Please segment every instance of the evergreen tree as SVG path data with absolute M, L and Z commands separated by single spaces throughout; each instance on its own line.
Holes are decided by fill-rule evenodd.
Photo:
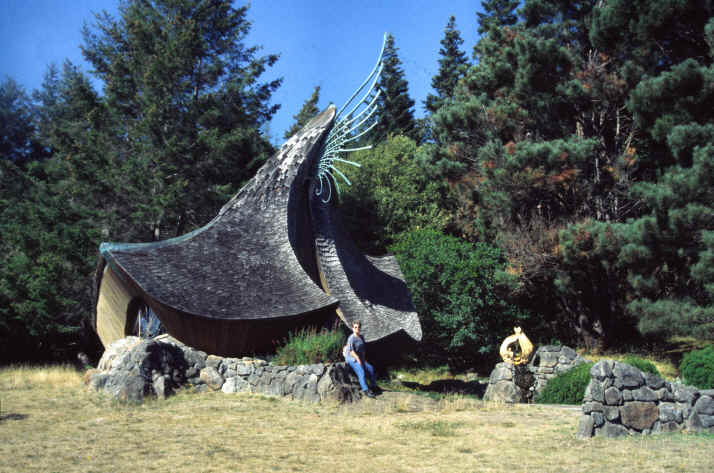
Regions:
M 9 77 L 0 82 L 0 159 L 9 160 L 19 165 L 23 165 L 27 160 L 36 158 L 39 151 L 38 145 L 36 141 L 33 117 L 35 110 L 34 106 L 22 87 Z
M 417 125 L 413 113 L 414 101 L 408 96 L 408 84 L 401 66 L 401 61 L 397 55 L 398 49 L 395 45 L 394 38 L 391 34 L 388 34 L 383 57 L 383 69 L 377 86 L 381 92 L 378 102 L 379 121 L 373 130 L 374 142 L 382 141 L 391 134 L 402 134 L 419 142 Z
M 436 95 L 432 94 L 428 94 L 425 102 L 425 107 L 427 111 L 433 114 L 441 107 L 446 100 L 452 98 L 458 81 L 464 74 L 468 64 L 465 54 L 460 50 L 463 40 L 455 26 L 455 17 L 451 16 L 446 26 L 444 37 L 440 42 L 442 46 L 439 52 L 441 56 L 439 63 L 440 66 L 438 74 L 432 78 L 431 84 L 432 88 L 436 91 Z
M 231 1 L 155 0 L 138 2 L 122 2 L 118 21 L 106 14 L 97 15 L 95 28 L 84 27 L 82 52 L 94 67 L 96 75 L 104 82 L 107 106 L 114 117 L 118 135 L 124 137 L 126 153 L 142 163 L 148 173 L 142 185 L 144 194 L 149 198 L 145 211 L 145 225 L 149 226 L 157 237 L 181 234 L 208 221 L 233 193 L 249 178 L 272 150 L 259 131 L 270 119 L 279 106 L 269 106 L 270 95 L 280 85 L 280 79 L 265 84 L 258 82 L 260 75 L 277 60 L 277 55 L 257 56 L 258 47 L 246 47 L 244 41 L 250 27 L 246 7 L 234 8 Z
M 320 111 L 317 106 L 319 99 L 320 86 L 316 86 L 312 94 L 308 100 L 306 100 L 299 112 L 293 116 L 295 122 L 285 133 L 283 138 L 287 140 L 303 128 L 308 121 L 316 116 Z
M 70 63 L 49 70 L 41 90 L 34 94 L 37 105 L 34 137 L 51 156 L 21 169 L 8 159 L 0 161 L 0 332 L 0 359 L 29 359 L 66 358 L 79 349 L 87 350 L 81 327 L 92 310 L 91 277 L 96 267 L 97 247 L 101 241 L 144 241 L 183 233 L 214 216 L 218 208 L 250 176 L 272 148 L 259 132 L 277 108 L 267 103 L 280 81 L 262 84 L 257 81 L 264 70 L 276 60 L 276 56 L 256 57 L 257 48 L 243 46 L 249 27 L 245 8 L 235 9 L 226 1 L 159 0 L 121 3 L 119 20 L 99 14 L 95 29 L 85 28 L 83 52 L 105 84 L 103 97 L 93 90 L 90 80 Z
M 479 35 L 483 35 L 493 29 L 502 27 L 515 25 L 518 19 L 515 9 L 520 5 L 520 0 L 482 0 L 481 5 L 484 13 L 477 12 L 478 21 L 479 25 L 478 30 Z

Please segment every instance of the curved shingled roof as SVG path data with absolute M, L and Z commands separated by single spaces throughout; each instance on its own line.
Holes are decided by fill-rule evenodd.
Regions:
M 264 164 L 253 179 L 235 195 L 205 227 L 183 236 L 159 242 L 132 244 L 103 243 L 99 249 L 109 266 L 125 274 L 144 292 L 165 305 L 186 313 L 208 318 L 227 319 L 255 319 L 291 316 L 335 306 L 338 301 L 324 292 L 318 285 L 313 261 L 303 257 L 304 268 L 299 259 L 299 252 L 295 250 L 289 236 L 310 228 L 307 222 L 288 215 L 288 207 L 298 208 L 302 197 L 290 189 L 308 178 L 311 155 L 319 152 L 320 141 L 332 125 L 335 113 L 334 107 L 330 107 L 308 124 L 303 131 L 290 140 Z
M 360 318 L 367 342 L 379 340 L 402 330 L 416 340 L 421 340 L 421 327 L 397 262 L 392 257 L 372 258 L 362 255 L 345 231 L 334 201 L 326 203 L 317 194 L 316 172 L 325 138 L 334 124 L 335 108 L 331 106 L 311 121 L 262 166 L 254 178 L 235 195 L 206 226 L 183 236 L 159 242 L 130 244 L 104 243 L 100 246 L 101 257 L 96 280 L 97 298 L 95 328 L 100 327 L 100 320 L 111 320 L 101 338 L 105 344 L 120 336 L 127 324 L 130 301 L 140 296 L 151 306 L 173 336 L 187 343 L 216 354 L 236 355 L 263 347 L 288 335 L 286 330 L 324 320 L 325 314 L 337 312 L 346 325 Z M 118 279 L 104 278 L 109 269 Z M 102 299 L 103 277 L 108 287 Z

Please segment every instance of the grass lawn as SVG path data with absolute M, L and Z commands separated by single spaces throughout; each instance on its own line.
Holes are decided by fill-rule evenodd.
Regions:
M 449 396 L 437 401 L 422 396 L 387 392 L 377 401 L 366 399 L 354 405 L 315 405 L 260 395 L 182 392 L 166 401 L 150 401 L 138 406 L 120 405 L 86 390 L 80 374 L 69 368 L 0 368 L 0 472 L 37 471 L 48 472 L 239 471 L 305 471 L 316 472 L 359 471 L 369 472 L 454 471 L 703 471 L 714 471 L 714 437 L 683 434 L 579 441 L 574 437 L 580 410 L 553 406 L 507 405 L 483 402 L 470 397 Z

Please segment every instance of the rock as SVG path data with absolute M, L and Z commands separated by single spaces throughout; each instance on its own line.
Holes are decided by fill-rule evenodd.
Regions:
M 621 392 L 624 403 L 625 402 L 633 401 L 634 399 L 633 394 L 631 390 L 622 390 Z
M 607 378 L 612 376 L 612 360 L 602 360 L 593 365 L 590 371 L 591 377 L 600 380 Z
M 693 407 L 692 412 L 687 422 L 687 428 L 694 431 L 702 433 L 714 433 L 714 400 L 708 394 L 703 396 L 699 397 Z
M 579 440 L 590 438 L 593 436 L 594 423 L 592 417 L 588 415 L 582 415 L 580 418 L 577 429 L 576 436 Z
M 605 394 L 600 383 L 596 380 L 591 380 L 587 387 L 585 391 L 584 400 L 589 400 L 599 402 L 605 402 Z
M 596 428 L 602 426 L 605 422 L 605 418 L 602 413 L 598 412 L 592 412 L 591 415 L 594 425 Z
M 614 362 L 612 372 L 615 378 L 615 387 L 620 388 L 637 388 L 644 385 L 645 382 L 644 377 L 641 371 L 627 364 L 618 362 Z
M 317 385 L 319 378 L 314 374 L 310 373 L 302 377 L 300 381 L 295 386 L 292 393 L 293 399 L 302 400 L 310 402 L 320 402 L 320 397 L 317 391 Z
M 317 385 L 317 392 L 322 401 L 332 401 L 341 403 L 357 401 L 362 398 L 361 390 L 356 376 L 350 367 L 345 363 L 338 363 L 326 368 L 325 372 Z
M 122 363 L 124 357 L 130 356 L 130 351 L 141 342 L 141 338 L 134 336 L 129 336 L 122 339 L 117 340 L 109 345 L 105 350 L 98 364 L 97 370 L 106 372 L 115 368 Z
M 93 390 L 99 391 L 103 389 L 110 377 L 109 374 L 101 372 L 96 372 L 90 376 L 89 385 Z
M 241 363 L 237 363 L 236 366 L 235 370 L 238 376 L 248 376 L 252 374 L 253 369 L 253 365 L 251 364 Z
M 693 404 L 699 394 L 696 388 L 678 383 L 672 383 L 672 389 L 675 402 L 682 402 L 690 404 Z
M 623 401 L 621 391 L 614 387 L 610 387 L 605 390 L 604 397 L 606 404 L 612 406 L 617 406 L 621 405 Z
M 509 403 L 518 403 L 522 401 L 522 396 L 521 391 L 513 382 L 507 381 L 501 381 L 492 385 L 490 382 L 484 395 L 484 400 L 489 401 L 493 401 Z
M 677 432 L 682 430 L 682 424 L 672 421 L 670 422 L 657 422 L 651 432 L 655 434 L 660 433 L 666 433 Z
M 646 402 L 651 401 L 658 401 L 658 396 L 653 390 L 646 386 L 643 386 L 640 388 L 632 391 L 633 400 Z
M 574 360 L 579 357 L 577 354 L 577 352 L 573 349 L 567 346 L 562 346 L 561 349 L 561 356 L 563 356 L 568 359 L 573 360 Z
M 682 411 L 674 403 L 664 402 L 659 403 L 659 418 L 660 422 L 666 423 L 671 422 L 675 422 L 681 424 L 683 419 Z
M 207 385 L 211 388 L 215 390 L 221 389 L 224 382 L 224 378 L 220 375 L 215 367 L 209 365 L 200 371 L 200 379 Z
M 610 422 L 614 422 L 618 420 L 620 418 L 620 414 L 619 407 L 615 406 L 607 406 L 605 407 L 604 408 L 604 416 L 606 420 Z
M 588 414 L 592 413 L 593 412 L 602 412 L 604 411 L 604 407 L 601 403 L 595 402 L 585 402 L 582 406 L 583 413 Z
M 104 362 L 99 364 L 104 367 L 111 367 L 108 371 L 103 372 L 104 376 L 99 377 L 89 386 L 106 393 L 117 400 L 129 402 L 142 402 L 145 396 L 155 394 L 164 395 L 171 392 L 173 387 L 185 383 L 186 362 L 181 348 L 175 344 L 153 340 L 141 340 L 136 337 L 127 337 L 124 342 L 118 341 L 111 345 L 112 350 L 103 356 Z M 114 349 L 118 346 L 126 350 L 122 353 Z
M 504 380 L 509 381 L 513 379 L 512 369 L 510 365 L 506 363 L 498 363 L 492 372 L 489 378 L 489 384 L 494 384 L 500 381 Z
M 625 427 L 620 424 L 606 423 L 603 427 L 596 430 L 595 435 L 610 438 L 614 438 L 629 435 L 629 431 Z
M 645 373 L 644 376 L 646 385 L 653 390 L 657 390 L 661 388 L 665 385 L 665 381 L 658 376 L 651 373 Z
M 221 389 L 222 392 L 227 393 L 246 392 L 250 392 L 251 388 L 250 384 L 244 379 L 240 377 L 233 377 L 225 380 Z
M 171 394 L 170 381 L 167 381 L 167 376 L 157 375 L 153 377 L 152 385 L 153 389 L 159 399 L 165 399 Z
M 206 359 L 205 366 L 207 367 L 211 367 L 217 370 L 218 372 L 219 365 L 223 362 L 223 358 L 218 356 L 212 355 L 208 355 Z
M 659 411 L 657 405 L 652 402 L 631 401 L 624 404 L 624 406 L 620 409 L 622 421 L 622 424 L 627 427 L 636 429 L 641 431 L 645 429 L 651 429 L 655 421 L 657 421 L 659 417 Z
M 708 395 L 704 395 L 699 397 L 694 406 L 694 412 L 701 414 L 710 415 L 714 415 L 714 399 Z

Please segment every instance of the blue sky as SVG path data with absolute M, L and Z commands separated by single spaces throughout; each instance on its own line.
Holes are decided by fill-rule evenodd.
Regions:
M 393 33 L 409 84 L 409 95 L 416 101 L 415 111 L 418 117 L 424 115 L 422 102 L 431 90 L 430 82 L 438 69 L 438 52 L 444 29 L 450 15 L 454 15 L 464 42 L 463 49 L 469 57 L 477 38 L 476 10 L 480 10 L 480 1 L 452 0 L 441 1 L 411 0 L 252 0 L 248 15 L 253 25 L 246 44 L 263 46 L 264 53 L 280 53 L 280 61 L 263 76 L 264 81 L 283 76 L 283 84 L 273 97 L 273 103 L 281 104 L 281 108 L 271 122 L 270 133 L 274 143 L 282 142 L 282 134 L 293 123 L 293 118 L 316 85 L 321 85 L 320 109 L 332 102 L 341 105 L 361 82 L 374 65 L 384 32 Z M 106 11 L 116 15 L 118 0 L 0 0 L 0 77 L 11 76 L 30 92 L 40 86 L 47 66 L 52 63 L 60 65 L 66 58 L 90 71 L 84 62 L 80 51 L 82 23 L 93 23 L 93 12 Z

